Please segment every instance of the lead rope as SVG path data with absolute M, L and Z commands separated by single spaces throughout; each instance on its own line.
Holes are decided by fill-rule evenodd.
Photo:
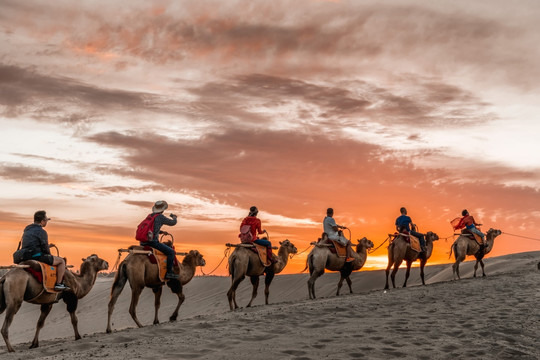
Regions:
M 113 267 L 109 273 L 109 274 L 113 273 L 119 264 L 121 257 L 122 253 L 119 249 L 118 252 L 118 256 L 116 261 Z
M 208 273 L 206 273 L 203 271 L 203 267 L 201 265 L 201 273 L 205 276 L 211 275 L 212 273 L 216 271 L 225 259 L 226 258 L 228 258 L 231 248 L 229 247 L 227 247 L 224 252 L 224 256 L 219 263 L 213 270 Z
M 373 249 L 369 249 L 368 252 L 368 254 L 370 254 L 376 251 L 384 245 L 390 238 L 390 237 L 389 235 L 383 243 L 382 243 L 377 247 Z

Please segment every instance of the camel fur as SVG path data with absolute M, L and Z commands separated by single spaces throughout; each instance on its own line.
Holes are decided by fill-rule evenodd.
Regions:
M 490 228 L 486 234 L 486 239 L 487 247 L 484 248 L 482 252 L 479 252 L 480 246 L 474 238 L 466 235 L 460 235 L 452 245 L 450 251 L 450 257 L 453 250 L 456 262 L 452 265 L 454 280 L 456 280 L 456 274 L 458 279 L 460 279 L 459 268 L 459 264 L 469 255 L 475 255 L 476 261 L 474 268 L 474 276 L 475 278 L 479 262 L 482 269 L 482 276 L 485 277 L 483 257 L 492 250 L 494 243 L 494 239 L 502 233 L 500 230 Z
M 389 289 L 388 275 L 392 266 L 394 266 L 391 277 L 393 287 L 395 288 L 395 277 L 401 263 L 405 260 L 407 267 L 404 284 L 403 285 L 405 288 L 410 274 L 410 269 L 413 262 L 420 259 L 420 274 L 423 286 L 425 285 L 424 272 L 424 268 L 433 251 L 433 242 L 439 239 L 438 235 L 430 231 L 425 235 L 426 247 L 426 251 L 422 253 L 417 252 L 411 249 L 410 245 L 402 235 L 398 235 L 388 247 L 388 265 L 386 269 L 386 280 L 385 289 Z
M 353 293 L 352 288 L 352 283 L 350 279 L 350 274 L 354 271 L 361 269 L 365 264 L 367 257 L 367 251 L 374 246 L 373 242 L 364 237 L 360 240 L 357 239 L 356 252 L 353 252 L 354 261 L 347 263 L 344 258 L 332 253 L 328 247 L 323 247 L 315 246 L 308 255 L 306 265 L 309 269 L 310 275 L 308 282 L 308 290 L 310 299 L 315 299 L 315 282 L 317 278 L 323 275 L 326 269 L 332 271 L 340 271 L 341 276 L 337 288 L 336 296 L 338 296 L 344 280 L 346 280 L 349 287 L 350 293 Z
M 46 318 L 50 312 L 54 303 L 61 299 L 66 303 L 75 335 L 75 340 L 81 339 L 78 329 L 78 319 L 75 313 L 78 305 L 78 300 L 87 295 L 93 286 L 99 271 L 108 269 L 108 263 L 94 254 L 85 259 L 80 267 L 80 274 L 75 274 L 68 270 L 64 276 L 64 283 L 70 288 L 60 293 L 52 293 L 44 292 L 43 285 L 36 280 L 30 273 L 20 268 L 12 269 L 0 279 L 0 314 L 6 311 L 5 317 L 1 332 L 9 352 L 15 352 L 9 340 L 9 329 L 14 317 L 24 301 L 41 305 L 41 314 L 37 323 L 35 335 L 30 348 L 35 348 L 39 346 L 39 332 L 43 328 Z M 29 265 L 33 267 L 39 267 L 38 263 L 33 260 L 21 262 L 21 265 Z
M 249 276 L 253 287 L 251 299 L 247 307 L 250 307 L 257 294 L 260 276 L 265 274 L 265 304 L 268 305 L 269 292 L 269 288 L 275 274 L 280 273 L 286 266 L 289 258 L 289 254 L 297 254 L 297 248 L 287 239 L 280 243 L 277 258 L 274 254 L 274 258 L 278 261 L 267 267 L 264 267 L 260 260 L 258 255 L 249 248 L 239 247 L 235 248 L 228 261 L 232 284 L 227 294 L 231 311 L 239 308 L 235 297 L 237 288 L 247 275 Z
M 154 293 L 155 297 L 154 305 L 155 309 L 155 314 L 153 324 L 159 324 L 158 314 L 163 287 L 164 283 L 159 280 L 158 265 L 151 263 L 149 257 L 145 254 L 130 254 L 120 264 L 112 286 L 110 300 L 108 306 L 108 316 L 106 332 L 111 334 L 111 319 L 115 304 L 125 285 L 129 281 L 132 292 L 131 302 L 129 312 L 136 325 L 140 328 L 144 326 L 139 321 L 136 314 L 136 309 L 142 290 L 146 287 L 151 288 Z M 171 279 L 166 282 L 167 286 L 178 296 L 178 303 L 173 313 L 168 320 L 172 321 L 176 321 L 179 309 L 185 298 L 183 291 L 183 286 L 187 284 L 193 277 L 197 266 L 205 266 L 205 261 L 199 251 L 195 250 L 191 250 L 184 258 L 182 263 L 173 267 L 173 271 L 181 277 L 178 279 Z

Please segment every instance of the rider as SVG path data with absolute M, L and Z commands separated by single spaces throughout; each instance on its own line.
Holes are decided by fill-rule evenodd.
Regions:
M 252 239 L 256 239 L 251 242 L 267 247 L 267 256 L 269 260 L 273 263 L 277 262 L 276 261 L 273 256 L 272 251 L 272 245 L 267 237 L 259 238 L 256 236 L 267 232 L 262 229 L 261 219 L 257 218 L 258 210 L 257 206 L 250 206 L 248 217 L 244 218 L 240 226 L 240 230 L 244 225 L 249 225 L 251 228 Z
M 30 259 L 45 263 L 49 265 L 57 266 L 57 281 L 54 287 L 55 290 L 60 291 L 69 289 L 63 282 L 66 267 L 64 259 L 60 257 L 51 255 L 48 240 L 48 234 L 44 229 L 50 219 L 46 214 L 46 210 L 35 211 L 34 218 L 34 223 L 25 227 L 22 237 L 21 244 L 21 249 L 28 249 L 31 255 Z
M 462 211 L 462 217 L 458 224 L 455 228 L 455 230 L 464 228 L 465 227 L 472 233 L 479 235 L 481 237 L 484 248 L 487 244 L 485 234 L 480 231 L 476 226 L 480 226 L 483 224 L 476 223 L 473 216 L 472 217 L 466 209 Z
M 160 230 L 163 225 L 173 226 L 177 224 L 177 216 L 171 213 L 169 218 L 162 214 L 168 207 L 167 201 L 161 200 L 156 202 L 152 208 L 152 215 L 160 214 L 154 219 L 153 237 L 151 241 L 145 242 L 141 242 L 141 245 L 152 247 L 163 253 L 167 256 L 167 268 L 165 276 L 165 279 L 178 279 L 179 275 L 175 274 L 173 270 L 173 264 L 176 253 L 175 250 L 159 241 L 159 235 L 166 232 L 160 231 Z
M 403 231 L 407 231 L 411 235 L 418 238 L 420 242 L 421 249 L 422 253 L 426 251 L 426 246 L 424 234 L 420 233 L 416 231 L 416 224 L 412 223 L 412 219 L 407 215 L 407 211 L 405 207 L 401 207 L 400 210 L 401 215 L 397 218 L 395 223 L 396 229 L 400 234 Z
M 344 237 L 342 233 L 339 229 L 348 229 L 346 226 L 337 225 L 333 217 L 334 212 L 333 208 L 327 208 L 327 215 L 323 221 L 323 229 L 326 234 L 330 240 L 336 241 L 342 245 L 346 247 L 346 254 L 347 252 L 346 262 L 350 262 L 354 260 L 352 246 L 351 242 L 346 238 Z

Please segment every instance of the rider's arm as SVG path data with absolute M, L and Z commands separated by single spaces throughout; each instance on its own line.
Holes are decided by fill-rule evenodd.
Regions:
M 163 224 L 171 226 L 173 226 L 177 224 L 177 218 L 176 216 L 172 218 L 166 217 L 165 215 L 161 214 L 159 216 L 162 223 Z

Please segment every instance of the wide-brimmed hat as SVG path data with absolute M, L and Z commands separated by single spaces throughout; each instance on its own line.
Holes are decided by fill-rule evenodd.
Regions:
M 161 212 L 165 211 L 168 207 L 168 205 L 166 201 L 162 200 L 155 202 L 154 207 L 153 205 L 152 210 L 154 213 Z

